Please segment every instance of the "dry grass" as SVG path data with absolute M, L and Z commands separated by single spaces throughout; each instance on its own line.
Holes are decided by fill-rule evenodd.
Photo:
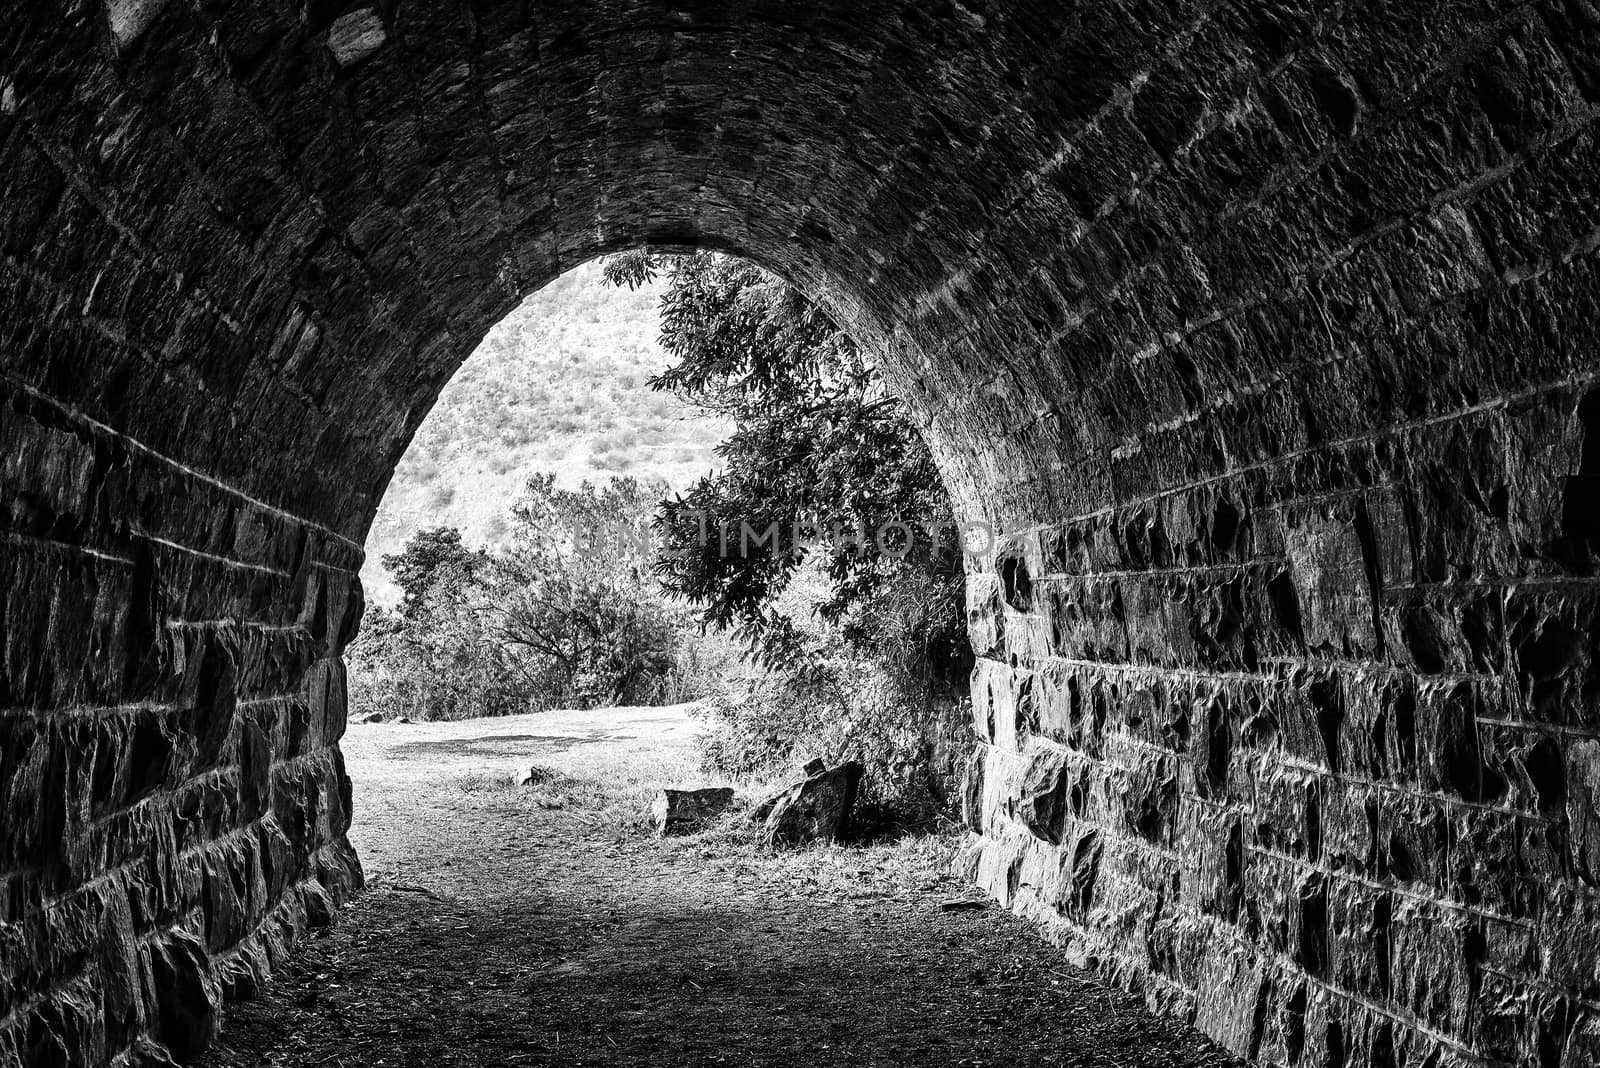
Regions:
M 755 845 L 754 828 L 748 818 L 749 806 L 770 793 L 766 784 L 738 783 L 706 775 L 689 755 L 671 752 L 626 756 L 609 747 L 596 747 L 591 751 L 555 755 L 546 763 L 535 765 L 534 782 L 519 786 L 519 775 L 510 773 L 467 772 L 449 779 L 446 786 L 461 798 L 465 808 L 481 804 L 503 812 L 566 812 L 592 830 L 628 837 L 653 834 L 649 806 L 659 790 L 668 787 L 679 789 L 731 786 L 736 790 L 735 805 L 724 818 L 694 838 Z
M 734 806 L 696 833 L 657 840 L 659 848 L 735 869 L 738 878 L 835 899 L 899 896 L 953 882 L 950 873 L 960 837 L 952 833 L 920 833 L 865 845 L 834 844 L 771 848 L 759 843 L 759 825 L 750 819 L 750 808 L 787 784 L 785 780 L 733 781 L 705 774 L 691 750 L 657 749 L 627 755 L 613 746 L 595 746 L 552 755 L 529 785 L 520 785 L 514 774 L 473 772 L 456 776 L 447 783 L 466 808 L 481 804 L 503 813 L 564 813 L 592 832 L 618 839 L 653 838 L 655 833 L 648 808 L 659 789 L 731 786 L 736 790 Z

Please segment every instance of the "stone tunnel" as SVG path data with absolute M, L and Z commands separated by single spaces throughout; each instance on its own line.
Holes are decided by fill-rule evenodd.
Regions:
M 1589 0 L 809 0 L 357 0 L 34 0 L 0 22 L 0 590 L 0 1064 L 129 1065 L 197 1056 L 232 998 L 246 996 L 361 883 L 339 743 L 346 713 L 341 652 L 361 618 L 360 547 L 388 477 L 435 395 L 487 329 L 525 295 L 579 262 L 634 246 L 722 249 L 761 262 L 821 301 L 881 359 L 928 435 L 963 515 L 1006 531 L 969 578 L 977 754 L 969 771 L 970 858 L 978 882 L 1123 984 L 1257 1062 L 1316 1068 L 1596 1064 L 1600 1053 L 1600 194 L 1600 10 Z

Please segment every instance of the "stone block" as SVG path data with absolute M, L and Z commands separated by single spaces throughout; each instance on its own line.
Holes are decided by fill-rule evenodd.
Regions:
M 1181 867 L 1180 899 L 1182 904 L 1229 922 L 1236 921 L 1244 890 L 1245 870 L 1248 854 L 1245 844 L 1243 812 L 1187 798 L 1182 808 L 1177 844 Z
M 1049 652 L 1068 659 L 1120 661 L 1127 659 L 1128 641 L 1119 581 L 1113 578 L 1086 577 L 1043 580 L 1039 583 L 1038 599 L 1047 614 L 1052 631 Z
M 1466 1029 L 1472 1008 L 1469 956 L 1473 941 L 1479 937 L 1470 916 L 1406 898 L 1395 901 L 1390 923 L 1391 1000 L 1397 1006 L 1447 1034 L 1462 1035 Z
M 1337 505 L 1297 509 L 1291 513 L 1286 533 L 1286 549 L 1307 650 L 1316 655 L 1358 658 L 1372 655 L 1379 649 L 1373 582 L 1377 565 L 1363 548 L 1363 534 L 1371 538 L 1364 514 L 1351 501 Z
M 1379 812 L 1390 800 L 1389 791 L 1337 778 L 1321 780 L 1321 789 L 1315 813 L 1322 863 L 1333 871 L 1369 875 L 1375 873 L 1377 861 Z M 1308 820 L 1314 814 L 1308 809 Z
M 1030 739 L 1020 780 L 1018 784 L 1014 809 L 1015 817 L 1039 840 L 1057 845 L 1061 844 L 1065 822 L 1068 816 L 1068 790 L 1072 783 L 1069 755 L 1066 751 L 1036 739 Z
M 148 946 L 147 972 L 150 982 L 149 1001 L 153 1003 L 157 1038 L 181 1061 L 194 1060 L 213 1041 L 219 1025 L 220 992 L 211 976 L 204 948 L 191 934 L 175 930 L 166 939 Z
M 1423 785 L 1432 791 L 1475 803 L 1497 801 L 1505 796 L 1508 787 L 1505 778 L 1489 763 L 1478 721 L 1484 700 L 1483 689 L 1477 683 L 1461 681 L 1424 681 L 1418 685 L 1416 712 L 1417 742 Z
M 1506 633 L 1515 707 L 1520 717 L 1543 723 L 1578 726 L 1590 730 L 1600 730 L 1600 708 L 1591 696 L 1598 673 L 1592 637 L 1600 620 L 1600 596 L 1585 587 L 1566 591 L 1516 586 L 1507 592 L 1505 603 Z
M 1264 1002 L 1270 980 L 1266 966 L 1259 955 L 1248 945 L 1225 941 L 1218 945 L 1207 962 L 1207 969 L 1197 983 L 1195 1025 L 1213 1037 L 1228 1050 L 1240 1056 L 1248 1056 L 1259 1050 L 1264 1020 L 1259 1018 L 1257 1010 Z
M 1566 796 L 1565 806 L 1568 822 L 1572 869 L 1577 877 L 1590 886 L 1600 887 L 1600 739 L 1570 739 L 1566 746 L 1567 766 L 1564 785 Z
M 1451 829 L 1449 804 L 1442 799 L 1404 794 L 1390 794 L 1377 809 L 1376 869 L 1380 876 L 1425 894 L 1442 896 L 1448 877 L 1448 857 Z
M 1194 665 L 1197 661 L 1193 632 L 1197 626 L 1191 601 L 1191 590 L 1180 579 L 1158 576 L 1127 577 L 1119 584 L 1126 604 L 1129 657 L 1135 663 L 1169 666 Z
M 1565 750 L 1570 742 L 1563 736 L 1538 727 L 1513 726 L 1499 721 L 1501 717 L 1480 716 L 1479 731 L 1486 766 L 1494 781 L 1505 783 L 1502 805 L 1520 812 L 1550 816 L 1566 809 L 1567 795 L 1568 762 Z
M 1179 761 L 1174 755 L 1141 749 L 1129 754 L 1132 758 L 1120 782 L 1122 794 L 1122 829 L 1127 833 L 1161 846 L 1170 846 L 1175 838 L 1182 802 L 1179 780 Z
M 1179 698 L 1170 678 L 1161 672 L 1129 672 L 1124 674 L 1120 700 L 1111 703 L 1103 730 L 1122 737 L 1141 746 L 1164 749 L 1176 753 L 1186 752 L 1191 744 L 1190 703 Z M 1182 692 L 1181 684 L 1176 691 Z
M 328 47 L 336 62 L 342 67 L 348 67 L 370 56 L 385 44 L 388 38 L 387 29 L 380 15 L 373 8 L 362 8 L 347 12 L 336 19 L 328 31 Z
M 1340 678 L 1342 715 L 1334 739 L 1337 751 L 1336 764 L 1352 775 L 1373 780 L 1385 780 L 1391 773 L 1391 749 L 1403 748 L 1405 725 L 1397 722 L 1393 706 L 1396 699 L 1393 690 L 1409 681 L 1381 668 L 1364 667 L 1342 673 Z M 1414 725 L 1410 744 L 1414 748 Z
M 1165 896 L 1162 890 L 1176 872 L 1173 862 L 1146 852 L 1138 845 L 1124 839 L 1107 836 L 1100 840 L 1099 858 L 1090 905 L 1084 913 L 1084 926 L 1094 933 L 1094 942 L 1107 959 L 1145 968 L 1149 966 L 1148 931 L 1161 915 Z
M 1572 991 L 1592 990 L 1600 980 L 1600 894 L 1588 886 L 1551 878 L 1545 896 L 1545 907 L 1542 916 L 1544 936 L 1539 947 L 1542 975 L 1549 982 Z
M 1392 984 L 1394 894 L 1360 880 L 1330 877 L 1327 883 L 1327 930 L 1326 941 L 1329 957 L 1327 977 L 1335 988 L 1357 994 L 1376 1003 L 1382 1003 L 1389 994 Z
M 1024 696 L 1031 677 L 1030 673 L 1013 669 L 1000 662 L 980 659 L 974 669 L 972 685 L 972 704 L 975 728 L 979 738 L 994 745 L 1013 750 L 1017 749 L 1025 732 L 1020 718 L 1028 711 Z
M 1078 722 L 1083 713 L 1079 681 L 1079 668 L 1056 664 L 1044 664 L 1035 672 L 1032 691 L 1033 715 L 1036 730 L 1042 737 L 1065 744 L 1072 744 L 1077 734 Z
M 1268 714 L 1276 721 L 1278 736 L 1285 750 L 1301 761 L 1319 766 L 1336 774 L 1349 770 L 1342 765 L 1344 751 L 1341 745 L 1347 717 L 1344 688 L 1340 673 L 1320 665 L 1295 667 L 1287 676 L 1284 684 L 1273 688 Z

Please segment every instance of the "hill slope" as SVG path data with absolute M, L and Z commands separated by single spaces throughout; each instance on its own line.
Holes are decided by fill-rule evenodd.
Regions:
M 667 366 L 668 358 L 658 345 L 660 284 L 631 291 L 604 286 L 597 262 L 570 271 L 535 294 L 497 325 L 444 389 L 397 469 L 367 540 L 367 562 L 361 574 L 370 602 L 392 605 L 399 594 L 380 562 L 383 555 L 397 552 L 414 530 L 443 525 L 459 527 L 468 543 L 495 544 L 507 535 L 510 506 L 531 474 L 549 471 L 564 485 L 622 475 L 663 479 L 678 489 L 715 467 L 714 446 L 731 428 L 647 386 L 647 378 Z

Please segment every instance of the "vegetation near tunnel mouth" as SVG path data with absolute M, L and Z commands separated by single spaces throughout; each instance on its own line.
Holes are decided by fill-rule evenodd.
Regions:
M 726 431 L 714 450 L 720 467 L 674 492 L 665 480 L 639 472 L 564 486 L 552 471 L 528 471 L 522 492 L 506 514 L 500 544 L 474 544 L 449 525 L 419 529 L 382 563 L 402 595 L 394 608 L 371 606 L 350 656 L 352 718 L 456 719 L 560 708 L 697 702 L 703 770 L 735 780 L 768 779 L 812 757 L 864 764 L 863 807 L 869 822 L 932 825 L 952 816 L 971 735 L 963 687 L 973 663 L 965 632 L 964 580 L 959 544 L 932 537 L 881 537 L 881 531 L 928 531 L 953 526 L 950 501 L 927 448 L 870 358 L 816 305 L 791 286 L 747 263 L 720 255 L 667 256 L 639 250 L 602 263 L 612 294 L 659 293 L 660 344 L 671 361 L 647 385 Z M 763 532 L 823 529 L 829 524 L 871 534 L 844 538 L 762 537 Z M 707 536 L 708 527 L 752 530 L 730 551 L 727 536 Z

